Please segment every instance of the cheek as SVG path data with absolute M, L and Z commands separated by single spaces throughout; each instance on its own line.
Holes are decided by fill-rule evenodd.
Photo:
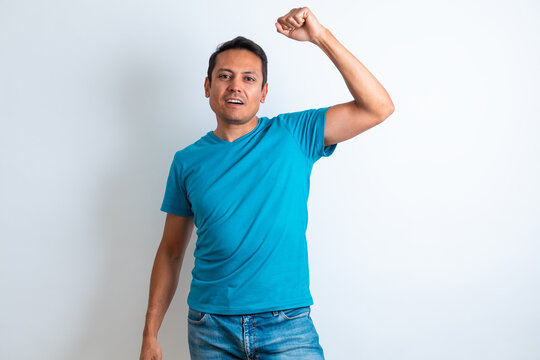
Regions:
M 254 99 L 257 103 L 260 98 L 261 100 L 262 94 L 258 89 L 254 89 L 254 90 L 250 92 L 250 98 L 253 99 Z

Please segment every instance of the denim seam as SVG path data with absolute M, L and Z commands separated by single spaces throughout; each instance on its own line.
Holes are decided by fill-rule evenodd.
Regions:
M 253 343 L 253 358 L 256 359 L 258 358 L 257 353 L 257 343 L 255 327 L 255 317 L 253 317 L 252 324 Z

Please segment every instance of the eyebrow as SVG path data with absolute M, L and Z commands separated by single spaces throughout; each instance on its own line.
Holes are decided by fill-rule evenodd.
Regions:
M 234 73 L 231 69 L 224 68 L 220 68 L 216 71 L 220 72 L 218 71 L 225 71 L 229 72 Z M 245 71 L 241 73 L 245 74 L 251 74 L 258 75 L 256 71 Z

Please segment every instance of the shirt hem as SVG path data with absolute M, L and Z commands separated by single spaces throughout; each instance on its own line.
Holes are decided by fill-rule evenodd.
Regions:
M 308 297 L 294 302 L 285 303 L 277 305 L 264 305 L 257 308 L 245 309 L 247 308 L 236 308 L 226 307 L 212 306 L 208 307 L 188 304 L 189 307 L 200 312 L 204 312 L 212 314 L 225 315 L 239 315 L 254 314 L 263 312 L 276 311 L 300 307 L 313 305 L 314 303 L 312 297 Z

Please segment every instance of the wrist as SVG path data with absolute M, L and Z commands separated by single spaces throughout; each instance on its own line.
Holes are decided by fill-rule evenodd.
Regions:
M 157 340 L 157 335 L 155 334 L 147 333 L 143 333 L 143 340 Z
M 157 339 L 157 332 L 150 329 L 151 328 L 145 327 L 143 331 L 143 339 Z
M 320 47 L 322 45 L 326 42 L 330 35 L 330 31 L 328 29 L 321 25 L 321 29 L 322 28 L 317 35 L 313 37 L 312 42 L 313 43 L 318 46 Z

